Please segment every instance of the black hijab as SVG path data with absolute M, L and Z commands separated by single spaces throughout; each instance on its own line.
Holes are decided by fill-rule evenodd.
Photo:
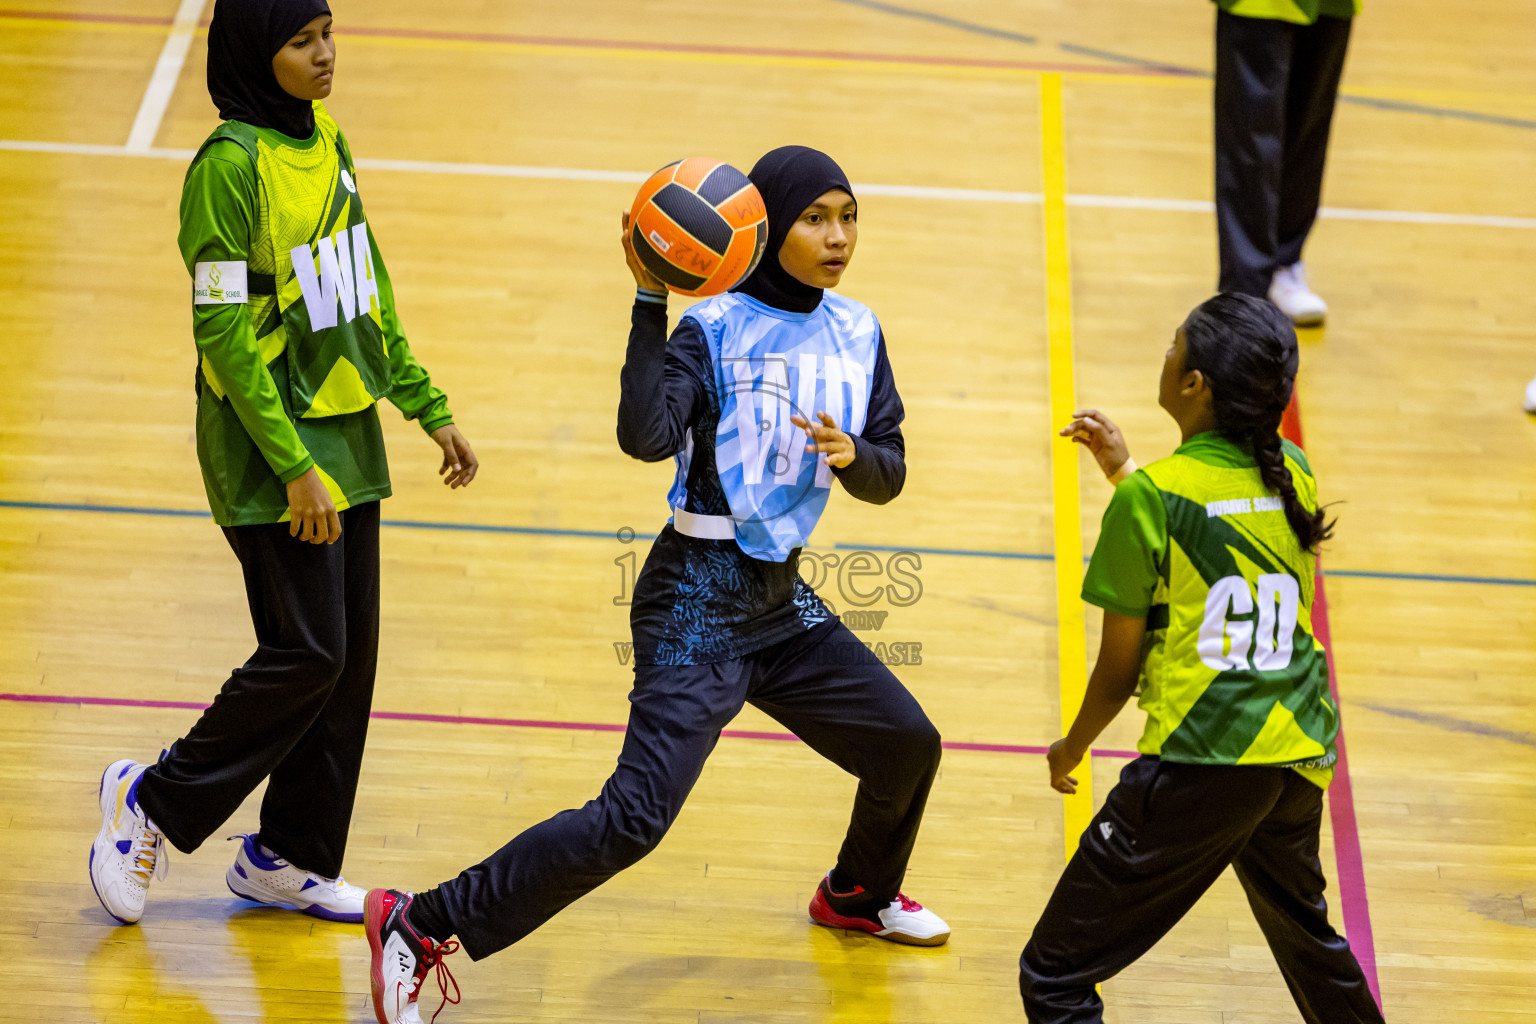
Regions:
M 748 175 L 762 196 L 767 212 L 769 235 L 764 255 L 755 271 L 734 289 L 768 305 L 791 312 L 809 313 L 819 305 L 824 290 L 806 285 L 793 277 L 781 266 L 778 255 L 790 229 L 803 211 L 825 193 L 838 188 L 853 196 L 853 191 L 842 169 L 827 154 L 802 146 L 786 146 L 770 151 L 759 160 Z
M 216 0 L 208 38 L 207 80 L 209 91 L 221 118 L 272 129 L 296 139 L 309 139 L 315 128 L 311 102 L 291 96 L 278 84 L 271 65 L 273 56 L 312 19 L 331 13 L 325 0 Z

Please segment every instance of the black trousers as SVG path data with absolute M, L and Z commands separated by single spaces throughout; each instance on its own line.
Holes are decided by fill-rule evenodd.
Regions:
M 1329 925 L 1318 849 L 1323 791 L 1288 768 L 1187 765 L 1143 757 L 1131 762 L 1084 834 L 1020 958 L 1020 985 L 1027 1019 L 1034 1024 L 1075 1024 L 1101 1021 L 1103 1005 L 1094 987 L 1136 961 L 1179 921 L 1228 865 L 1232 865 L 1304 1020 L 1311 1024 L 1379 1024 L 1383 1020 L 1348 942 Z
M 941 753 L 939 734 L 910 693 L 840 622 L 834 620 L 741 659 L 703 666 L 637 666 L 628 727 L 616 769 L 596 799 L 530 827 L 484 861 L 437 888 L 453 930 L 472 959 L 481 959 L 523 938 L 571 903 L 650 852 L 669 830 L 724 728 L 748 701 L 786 726 L 813 749 L 859 779 L 851 823 L 837 865 L 881 902 L 895 899 L 909 860 Z
M 1215 127 L 1216 202 L 1220 261 L 1220 289 L 1265 297 L 1274 269 L 1296 263 L 1317 215 L 1330 128 L 1353 19 L 1321 17 L 1312 25 L 1297 25 L 1272 19 L 1243 17 L 1218 10 L 1216 33 Z
M 340 874 L 367 730 L 376 670 L 379 621 L 379 502 L 371 502 L 340 512 L 343 534 L 334 545 L 313 545 L 289 536 L 288 523 L 225 528 L 225 535 L 241 564 L 258 647 L 244 666 L 235 670 L 199 721 L 142 777 L 137 798 L 175 848 L 190 853 L 221 826 L 264 779 L 269 779 L 261 809 L 259 842 L 297 866 L 330 878 Z

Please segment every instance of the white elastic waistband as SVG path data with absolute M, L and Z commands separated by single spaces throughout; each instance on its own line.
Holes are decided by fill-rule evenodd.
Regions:
M 673 506 L 673 526 L 679 533 L 699 539 L 722 540 L 735 540 L 735 524 L 731 517 L 695 514 Z

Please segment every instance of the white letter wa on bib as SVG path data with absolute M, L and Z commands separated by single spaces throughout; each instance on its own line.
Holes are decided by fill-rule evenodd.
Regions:
M 312 330 L 336 327 L 340 308 L 340 322 L 348 322 L 377 308 L 378 289 L 365 222 L 349 229 L 344 228 L 332 236 L 323 236 L 317 241 L 313 255 L 308 245 L 296 246 L 290 251 L 294 272 L 300 286 Z

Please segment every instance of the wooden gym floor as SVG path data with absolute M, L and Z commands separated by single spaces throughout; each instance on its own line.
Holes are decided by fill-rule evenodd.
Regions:
M 1077 399 L 1117 416 L 1142 461 L 1167 453 L 1176 436 L 1154 399 L 1160 357 L 1174 326 L 1215 281 L 1209 114 L 1212 11 L 1208 3 L 789 0 L 769 4 L 336 0 L 340 58 L 332 110 L 347 132 L 415 350 L 446 390 L 485 467 L 468 492 L 444 493 L 428 440 L 387 412 L 396 496 L 385 505 L 382 670 L 346 870 L 353 882 L 425 888 L 535 822 L 594 795 L 613 762 L 626 709 L 624 576 L 664 520 L 669 467 L 630 462 L 614 445 L 613 417 L 631 293 L 614 226 L 640 175 L 684 154 L 712 154 L 747 168 L 766 148 L 797 141 L 829 150 L 861 186 L 862 245 L 843 289 L 881 314 L 908 414 L 909 487 L 887 508 L 835 498 L 814 543 L 824 566 L 868 550 L 876 573 L 915 572 L 922 596 L 888 612 L 872 642 L 921 644 L 921 663 L 897 669 L 951 742 L 906 886 L 955 927 L 947 948 L 912 950 L 809 926 L 803 906 L 836 853 L 854 782 L 792 741 L 724 739 L 672 834 L 652 856 L 497 958 L 455 965 L 466 996 L 445 1022 L 990 1022 L 1020 1019 L 1015 960 L 1063 864 L 1063 807 L 1034 752 L 1059 734 L 1060 681 L 1083 671 L 1072 601 L 1059 618 L 1052 554 L 1094 542 L 1108 486 L 1082 462 L 1080 510 L 1053 513 L 1052 463 L 1078 456 L 1052 437 L 1052 382 L 1075 363 Z M 139 927 L 111 926 L 85 873 L 101 767 L 122 755 L 148 759 L 187 728 L 252 642 L 236 565 L 205 510 L 193 445 L 186 277 L 174 246 L 179 185 L 190 153 L 213 126 L 197 0 L 16 0 L 0 10 L 0 679 L 0 947 L 7 984 L 0 1021 L 367 1021 L 367 951 L 359 930 L 236 903 L 221 883 L 232 849 L 220 841 L 172 859 Z M 1306 332 L 1300 398 L 1310 456 L 1341 524 L 1324 560 L 1354 799 L 1336 787 L 1324 835 L 1334 915 L 1376 973 L 1390 1021 L 1536 1022 L 1536 426 L 1518 400 L 1536 365 L 1536 0 L 1481 6 L 1369 0 L 1355 36 L 1309 268 L 1335 312 L 1326 331 Z M 1268 1024 L 1299 1018 L 1230 874 L 1150 955 L 1105 986 L 1111 1022 Z M 1101 800 L 1140 727 L 1129 711 L 1106 735 L 1092 774 Z M 1041 204 L 1061 197 L 1041 168 L 1064 155 L 1070 238 L 1045 243 Z M 1047 347 L 1047 283 L 1071 287 L 1070 347 Z M 1042 83 L 1061 82 L 1063 137 L 1041 118 Z M 255 828 L 255 797 L 227 828 Z M 736 729 L 781 731 L 750 711 Z

